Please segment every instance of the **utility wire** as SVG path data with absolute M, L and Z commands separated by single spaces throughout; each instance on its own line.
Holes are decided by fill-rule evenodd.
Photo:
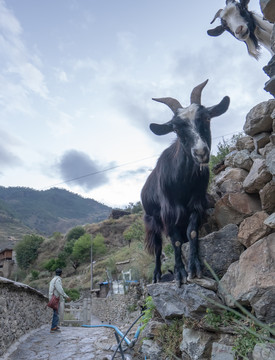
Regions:
M 101 170 L 91 173 L 86 174 L 81 176 L 66 180 L 63 181 L 46 187 L 41 190 L 44 190 L 50 188 L 70 182 L 85 178 L 91 176 L 106 172 L 122 167 L 136 163 L 146 160 L 151 159 L 160 155 L 154 155 L 152 156 L 137 160 L 122 164 L 118 165 L 105 169 Z M 232 135 L 240 132 L 241 131 L 238 131 L 234 132 L 222 135 L 212 138 L 212 140 L 219 139 L 217 138 L 222 138 L 225 136 Z
M 136 163 L 153 158 L 158 156 L 159 155 L 154 155 L 152 156 L 137 160 L 122 164 L 118 165 L 105 169 L 90 173 L 74 178 L 62 181 L 62 182 L 51 185 L 46 187 L 41 190 L 44 190 L 53 187 L 70 182 L 81 179 L 98 174 L 113 170 L 114 169 L 118 168 L 132 164 Z

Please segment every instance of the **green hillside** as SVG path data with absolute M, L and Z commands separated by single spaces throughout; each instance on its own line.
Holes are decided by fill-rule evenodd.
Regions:
M 5 244 L 12 240 L 16 241 L 21 240 L 23 234 L 35 232 L 45 236 L 49 236 L 55 232 L 65 233 L 71 228 L 75 226 L 99 222 L 108 218 L 112 209 L 92 199 L 88 199 L 63 189 L 54 188 L 49 190 L 41 191 L 23 187 L 0 187 L 0 248 L 3 248 Z

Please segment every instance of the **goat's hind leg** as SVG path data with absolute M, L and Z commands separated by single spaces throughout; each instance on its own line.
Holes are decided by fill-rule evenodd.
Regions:
M 191 279 L 195 277 L 201 278 L 202 276 L 202 269 L 201 264 L 199 258 L 199 242 L 198 235 L 199 221 L 199 217 L 197 213 L 193 212 L 190 217 L 188 226 L 187 231 L 187 237 L 189 241 L 189 257 L 188 270 L 188 274 Z

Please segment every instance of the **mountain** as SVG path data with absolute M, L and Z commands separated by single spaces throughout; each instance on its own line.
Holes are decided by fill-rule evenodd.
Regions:
M 10 187 L 6 188 L 0 186 L 0 248 L 3 248 L 3 244 L 12 240 L 16 241 L 21 239 L 23 234 L 35 232 L 45 236 L 51 235 L 55 232 L 65 233 L 74 226 L 95 223 L 107 219 L 111 211 L 111 208 L 92 199 L 84 198 L 76 194 L 63 189 L 53 188 L 49 190 L 41 191 L 23 187 Z

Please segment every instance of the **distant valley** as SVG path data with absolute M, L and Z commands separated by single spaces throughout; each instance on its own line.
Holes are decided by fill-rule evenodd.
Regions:
M 24 187 L 0 187 L 0 250 L 9 247 L 13 247 L 16 242 L 22 239 L 25 234 L 32 233 L 37 233 L 43 236 L 49 236 L 56 232 L 64 234 L 71 228 L 75 226 L 96 223 L 108 218 L 111 211 L 111 208 L 92 199 L 84 198 L 76 194 L 63 189 L 53 188 L 49 190 L 39 191 Z

